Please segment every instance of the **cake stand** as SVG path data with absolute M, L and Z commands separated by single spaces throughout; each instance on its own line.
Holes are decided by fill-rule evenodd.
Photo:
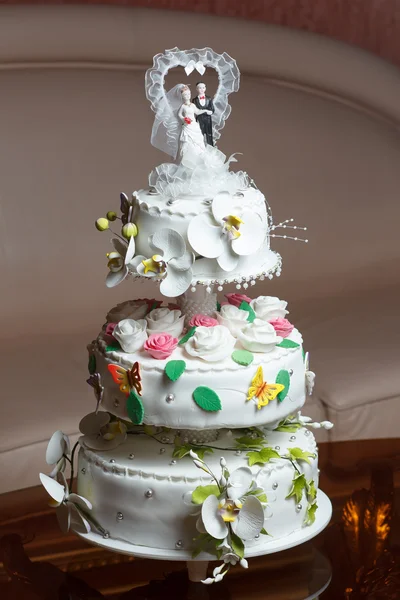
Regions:
M 327 495 L 319 489 L 317 495 L 318 510 L 316 514 L 316 518 L 314 523 L 285 537 L 276 540 L 270 539 L 263 544 L 247 548 L 245 552 L 245 557 L 248 558 L 275 553 L 289 549 L 304 543 L 315 537 L 329 524 L 332 514 L 332 505 Z M 201 553 L 193 559 L 190 551 L 183 549 L 164 549 L 135 545 L 121 540 L 111 539 L 104 539 L 101 534 L 92 531 L 86 534 L 74 532 L 88 542 L 113 551 L 124 554 L 133 555 L 138 557 L 174 561 L 199 561 L 203 562 L 216 560 L 215 556 L 205 552 Z

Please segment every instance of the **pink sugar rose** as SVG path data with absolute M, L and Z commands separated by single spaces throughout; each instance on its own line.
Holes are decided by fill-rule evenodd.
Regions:
M 145 342 L 143 347 L 152 357 L 156 359 L 161 360 L 168 358 L 176 348 L 178 344 L 178 339 L 166 333 L 156 333 L 149 336 Z
M 218 325 L 219 325 L 219 323 L 215 318 L 202 314 L 195 314 L 191 319 L 189 322 L 189 327 L 197 327 L 201 326 L 206 327 L 214 327 Z
M 117 325 L 117 323 L 108 323 L 105 330 L 105 334 L 111 336 L 113 335 L 114 330 Z
M 227 298 L 229 304 L 231 304 L 239 308 L 241 303 L 244 302 L 250 303 L 251 302 L 251 298 L 243 294 L 233 293 L 229 293 L 224 296 Z
M 288 337 L 295 327 L 287 319 L 280 317 L 276 317 L 267 321 L 273 326 L 275 330 L 277 335 L 283 338 Z

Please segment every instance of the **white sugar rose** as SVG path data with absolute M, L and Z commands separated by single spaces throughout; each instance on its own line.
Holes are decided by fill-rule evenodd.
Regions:
M 260 352 L 264 353 L 272 351 L 283 338 L 277 335 L 273 326 L 266 321 L 256 318 L 253 323 L 249 323 L 243 331 L 239 332 L 238 339 L 244 348 L 252 352 Z
M 131 353 L 141 349 L 148 336 L 146 332 L 146 320 L 142 319 L 136 321 L 132 319 L 124 319 L 118 323 L 113 332 L 113 335 L 120 344 L 124 352 Z
M 144 301 L 127 301 L 119 304 L 110 310 L 106 318 L 108 323 L 117 323 L 124 319 L 132 319 L 134 320 L 143 319 L 147 313 L 149 308 L 148 304 Z
M 287 302 L 280 299 L 276 297 L 264 296 L 259 296 L 259 297 L 251 301 L 250 304 L 255 313 L 257 318 L 267 321 L 271 319 L 279 317 L 284 318 L 288 311 L 286 310 Z
M 157 308 L 153 310 L 146 316 L 147 326 L 147 331 L 149 335 L 156 333 L 167 333 L 177 338 L 182 332 L 184 327 L 184 317 L 179 309 L 171 310 L 165 307 L 166 308 Z
M 217 362 L 231 355 L 235 345 L 236 341 L 227 328 L 220 325 L 212 327 L 207 327 L 201 326 L 197 327 L 195 333 L 185 344 L 185 349 L 188 354 L 194 357 L 199 358 L 207 362 Z
M 229 329 L 233 336 L 237 337 L 239 332 L 247 326 L 248 322 L 248 312 L 230 304 L 226 304 L 221 306 L 220 312 L 216 315 L 219 323 Z

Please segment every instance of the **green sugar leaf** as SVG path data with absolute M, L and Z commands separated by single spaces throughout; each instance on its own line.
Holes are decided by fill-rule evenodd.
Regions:
M 217 312 L 220 312 L 221 310 L 221 305 L 218 301 L 217 303 Z
M 121 351 L 121 347 L 118 343 L 114 343 L 116 344 L 106 346 L 105 352 L 112 352 Z
M 272 459 L 275 458 L 280 458 L 280 455 L 274 449 L 270 448 L 264 448 L 257 452 L 251 452 L 247 453 L 248 458 L 250 467 L 256 464 L 264 465 Z
M 128 415 L 131 421 L 136 425 L 142 424 L 144 415 L 144 407 L 142 401 L 135 391 L 131 390 L 126 402 L 126 407 Z
M 244 310 L 248 313 L 247 320 L 247 321 L 251 323 L 255 320 L 256 316 L 256 314 L 248 302 L 242 301 L 239 307 L 239 309 Z
M 218 411 L 222 409 L 221 401 L 215 391 L 210 388 L 203 386 L 199 386 L 194 390 L 193 394 L 193 398 L 197 405 L 204 410 L 209 412 L 213 412 Z
M 241 365 L 246 366 L 250 365 L 253 361 L 254 359 L 254 355 L 250 352 L 246 350 L 236 350 L 232 353 L 231 357 L 235 362 Z
M 295 432 L 303 426 L 300 422 L 292 420 L 288 417 L 280 422 L 278 426 L 273 431 L 277 431 L 289 433 L 293 433 Z
M 290 375 L 288 371 L 286 370 L 280 370 L 277 375 L 276 379 L 276 383 L 283 385 L 284 385 L 284 389 L 277 395 L 278 402 L 282 402 L 286 397 L 288 393 L 290 386 Z
M 260 532 L 260 534 L 266 535 L 270 535 L 265 529 L 264 527 Z
M 313 480 L 310 480 L 307 485 L 307 496 L 309 501 L 312 502 L 316 499 L 317 494 L 317 490 L 315 486 L 315 484 Z
M 308 505 L 306 515 L 304 522 L 305 525 L 312 525 L 315 521 L 316 516 L 315 514 L 318 507 L 317 502 L 313 502 Z
M 194 334 L 196 330 L 196 327 L 194 326 L 193 325 L 181 339 L 178 343 L 178 345 L 182 345 L 186 343 Z
M 299 474 L 296 471 L 292 481 L 292 485 L 288 495 L 287 494 L 286 499 L 289 499 L 293 497 L 296 499 L 296 503 L 298 503 L 302 500 L 303 491 L 307 489 L 307 484 L 306 479 L 304 474 Z
M 286 348 L 296 348 L 300 346 L 301 345 L 287 338 L 284 338 L 281 343 L 277 344 L 277 347 Z
M 201 504 L 211 495 L 218 497 L 220 493 L 219 487 L 214 484 L 203 486 L 198 486 L 192 493 L 192 502 L 195 504 Z
M 94 354 L 89 354 L 88 367 L 89 374 L 92 375 L 96 372 L 96 358 Z
M 165 369 L 165 373 L 170 380 L 174 382 L 182 375 L 186 368 L 186 362 L 183 360 L 171 360 L 166 364 Z
M 310 458 L 315 458 L 315 454 L 305 451 L 297 447 L 293 447 L 295 448 L 289 448 L 288 451 L 289 456 L 292 460 L 303 461 L 308 462 L 306 463 L 310 464 Z
M 231 533 L 231 542 L 232 548 L 237 556 L 239 556 L 240 559 L 244 558 L 244 544 L 242 540 L 235 533 Z
M 243 436 L 241 437 L 236 439 L 235 441 L 237 446 L 244 448 L 255 448 L 259 449 L 263 447 L 266 443 L 266 439 L 261 437 L 254 438 L 250 436 Z

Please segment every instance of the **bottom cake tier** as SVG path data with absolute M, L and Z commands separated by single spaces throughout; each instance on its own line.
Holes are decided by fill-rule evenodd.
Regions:
M 91 503 L 91 519 L 97 524 L 104 538 L 157 549 L 200 551 L 218 550 L 224 539 L 239 540 L 246 548 L 275 541 L 312 524 L 315 519 L 318 478 L 318 456 L 316 442 L 312 433 L 303 426 L 294 432 L 259 430 L 249 432 L 220 430 L 216 439 L 208 445 L 177 444 L 175 432 L 165 432 L 157 436 L 137 432 L 128 434 L 127 439 L 115 449 L 97 452 L 86 447 L 83 439 L 79 452 L 78 493 Z

